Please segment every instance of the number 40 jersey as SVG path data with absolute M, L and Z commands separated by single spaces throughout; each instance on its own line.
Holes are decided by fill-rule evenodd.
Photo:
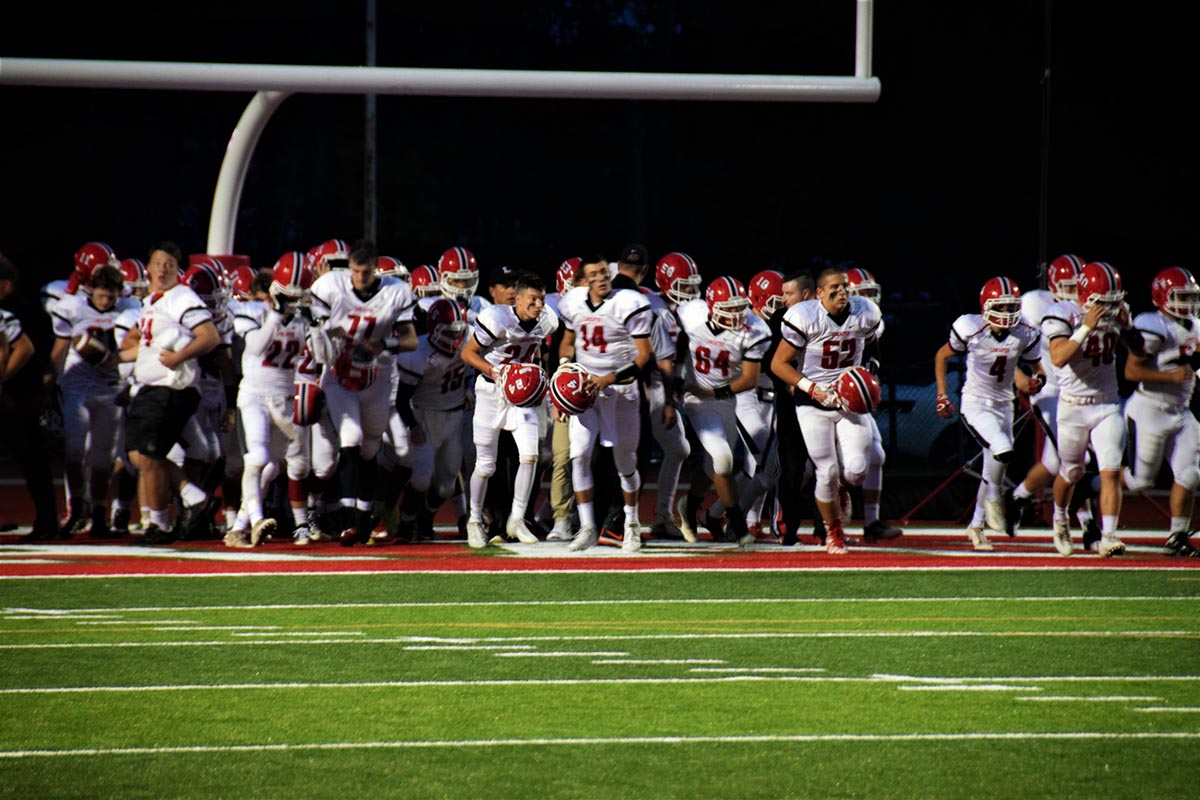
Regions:
M 846 318 L 839 323 L 831 316 L 818 299 L 804 301 L 794 304 L 784 315 L 782 329 L 782 337 L 795 347 L 801 356 L 798 368 L 800 373 L 818 385 L 829 385 L 845 368 L 862 365 L 864 345 L 877 336 L 881 327 L 882 317 L 879 307 L 869 299 L 852 295 Z

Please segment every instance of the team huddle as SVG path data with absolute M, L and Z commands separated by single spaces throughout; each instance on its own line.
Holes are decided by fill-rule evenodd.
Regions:
M 574 552 L 606 541 L 636 553 L 647 537 L 695 542 L 703 528 L 715 540 L 745 545 L 762 538 L 796 545 L 802 515 L 815 519 L 814 534 L 830 555 L 847 553 L 851 488 L 861 492 L 863 541 L 891 540 L 903 532 L 879 517 L 885 449 L 872 413 L 879 404 L 878 343 L 884 331 L 878 285 L 867 270 L 830 267 L 817 274 L 761 271 L 745 285 L 730 275 L 704 281 L 693 258 L 676 251 L 651 264 L 644 246 L 628 245 L 615 263 L 598 254 L 566 259 L 556 271 L 553 293 L 537 274 L 500 268 L 482 278 L 475 255 L 460 246 L 411 271 L 366 240 L 351 245 L 335 238 L 305 252 L 285 252 L 270 270 L 253 270 L 242 256 L 184 256 L 170 241 L 152 247 L 147 261 L 119 260 L 103 242 L 86 243 L 69 278 L 43 289 L 56 337 L 50 360 L 61 395 L 68 515 L 59 536 L 126 537 L 136 503 L 146 545 L 221 535 L 229 547 L 250 548 L 285 534 L 298 546 L 333 538 L 346 546 L 434 539 L 433 517 L 448 503 L 470 548 L 558 541 Z M 1097 469 L 1100 556 L 1124 552 L 1116 533 L 1123 484 L 1135 492 L 1150 487 L 1166 454 L 1173 470 L 1170 553 L 1195 555 L 1187 540 L 1200 438 L 1188 405 L 1193 387 L 1200 289 L 1188 271 L 1171 267 L 1154 280 L 1155 311 L 1131 319 L 1115 269 L 1065 256 L 1050 266 L 1048 291 L 1022 293 L 1007 277 L 986 282 L 980 312 L 959 317 L 935 362 L 940 416 L 957 412 L 947 390 L 948 360 L 967 358 L 960 415 L 984 449 L 983 477 L 968 537 L 976 549 L 992 549 L 986 532 L 1012 531 L 1036 492 L 1053 484 L 1055 546 L 1064 556 L 1072 551 L 1069 510 L 1079 513 L 1089 542 L 1089 451 Z M 1005 490 L 1005 470 L 1012 457 L 1014 391 L 1027 394 L 1049 436 L 1040 461 L 1013 493 Z M 643 421 L 661 456 L 653 518 L 641 519 Z M 1115 372 L 1117 345 L 1129 349 L 1125 377 L 1141 382 L 1122 413 Z M 1126 427 L 1138 456 L 1121 472 Z M 678 493 L 685 468 L 690 489 Z M 651 270 L 656 291 L 642 285 Z

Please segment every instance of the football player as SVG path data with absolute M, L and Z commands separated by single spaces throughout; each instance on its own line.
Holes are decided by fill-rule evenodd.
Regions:
M 1140 313 L 1132 322 L 1142 341 L 1142 353 L 1131 352 L 1125 364 L 1125 379 L 1139 383 L 1137 389 L 1127 400 L 1123 411 L 1134 457 L 1132 466 L 1124 470 L 1125 487 L 1139 493 L 1152 487 L 1164 459 L 1168 457 L 1173 479 L 1168 501 L 1171 519 L 1165 549 L 1166 555 L 1200 556 L 1200 551 L 1187 542 L 1196 488 L 1200 483 L 1200 425 L 1189 408 L 1195 385 L 1195 371 L 1200 365 L 1200 286 L 1188 270 L 1175 266 L 1160 271 L 1151 282 L 1151 296 L 1157 311 Z
M 667 399 L 668 387 L 660 368 L 651 371 L 646 388 L 651 433 L 662 452 L 657 479 L 657 500 L 654 518 L 650 530 L 652 536 L 672 539 L 683 538 L 694 542 L 697 536 L 684 511 L 684 525 L 675 525 L 673 514 L 681 470 L 691 453 L 682 418 L 678 419 L 675 406 Z M 653 316 L 652 331 L 652 347 L 656 366 L 677 359 L 680 327 L 678 307 L 701 297 L 701 275 L 695 261 L 687 253 L 671 252 L 661 258 L 655 266 L 655 282 L 660 294 L 650 299 Z
M 841 504 L 838 499 L 840 476 L 850 485 L 862 485 L 874 460 L 882 463 L 883 454 L 874 452 L 879 446 L 866 416 L 841 409 L 837 395 L 827 386 L 847 368 L 861 365 L 865 347 L 873 342 L 882 319 L 878 306 L 868 299 L 848 295 L 846 271 L 830 266 L 817 275 L 817 298 L 795 304 L 784 315 L 781 340 L 772 359 L 771 372 L 792 388 L 798 422 L 815 470 L 815 499 L 826 528 L 826 552 L 837 555 L 846 553 Z M 864 492 L 878 488 L 864 485 Z
M 640 291 L 628 289 L 612 290 L 612 275 L 607 260 L 599 256 L 584 257 L 580 272 L 584 284 L 571 289 L 560 301 L 560 314 L 566 329 L 560 344 L 559 361 L 576 361 L 591 374 L 586 379 L 591 390 L 599 395 L 591 409 L 570 418 L 570 454 L 572 461 L 572 478 L 581 527 L 568 547 L 572 550 L 588 549 L 599 541 L 595 515 L 591 455 L 598 439 L 603 446 L 611 446 L 624 500 L 625 521 L 622 549 L 631 552 L 641 549 L 641 528 L 637 507 L 641 482 L 637 467 L 640 426 L 639 389 L 636 381 L 653 356 L 650 340 L 652 316 L 648 299 Z
M 163 544 L 178 538 L 170 522 L 171 485 L 182 482 L 182 473 L 166 458 L 181 438 L 185 427 L 199 406 L 199 371 L 196 360 L 216 347 L 221 340 L 208 307 L 194 291 L 180 282 L 179 263 L 182 256 L 177 246 L 168 242 L 154 246 L 147 264 L 150 292 L 144 300 L 138 328 L 132 329 L 121 343 L 121 361 L 134 362 L 134 378 L 138 385 L 126 415 L 126 441 L 133 464 L 139 471 L 139 491 L 149 510 L 149 522 L 145 527 L 141 542 L 148 545 Z
M 672 399 L 682 396 L 683 410 L 711 462 L 713 482 L 726 514 L 725 528 L 732 539 L 742 545 L 752 543 L 755 537 L 748 531 L 745 512 L 740 504 L 735 479 L 733 443 L 738 439 L 738 411 L 733 398 L 757 388 L 760 375 L 760 362 L 770 343 L 770 330 L 760 317 L 750 314 L 750 303 L 743 285 L 735 278 L 719 277 L 710 284 L 703 299 L 691 300 L 678 308 L 680 330 L 677 347 L 685 371 L 673 382 Z M 668 377 L 672 373 L 674 359 L 659 361 L 659 367 Z
M 1068 507 L 1077 482 L 1083 477 L 1089 442 L 1094 451 L 1100 472 L 1101 539 L 1097 548 L 1101 557 L 1120 555 L 1126 548 L 1115 533 L 1122 501 L 1122 462 L 1124 431 L 1115 365 L 1118 342 L 1135 351 L 1141 348 L 1130 336 L 1130 320 L 1119 273 L 1106 262 L 1092 262 L 1081 268 L 1078 278 L 1078 302 L 1064 301 L 1051 305 L 1042 319 L 1042 333 L 1050 342 L 1049 351 L 1052 364 L 1059 369 L 1058 442 L 1060 469 L 1054 481 L 1054 543 L 1059 553 L 1065 556 L 1073 552 Z
M 376 488 L 377 466 L 376 459 L 393 404 L 389 376 L 379 374 L 379 354 L 385 350 L 397 352 L 415 349 L 417 338 L 411 320 L 414 301 L 408 284 L 395 278 L 375 275 L 378 253 L 373 241 L 358 241 L 349 253 L 348 270 L 333 269 L 314 281 L 311 292 L 313 314 L 317 323 L 309 339 L 316 360 L 329 366 L 322 375 L 322 388 L 337 435 L 341 518 L 336 525 L 341 543 L 347 546 L 367 541 L 374 526 L 371 513 Z
M 124 285 L 122 273 L 114 267 L 104 265 L 92 270 L 89 291 L 65 296 L 53 307 L 52 322 L 55 338 L 50 357 L 51 367 L 62 392 L 64 432 L 64 471 L 69 493 L 69 517 L 62 529 L 67 537 L 80 532 L 91 518 L 91 536 L 105 539 L 109 533 L 106 502 L 113 467 L 115 438 L 118 428 L 118 350 L 114 332 L 117 316 L 138 305 L 137 301 L 122 296 Z M 87 506 L 88 496 L 92 502 L 90 512 Z
M 240 548 L 257 546 L 277 528 L 277 520 L 264 515 L 262 492 L 264 469 L 285 459 L 290 444 L 300 433 L 293 422 L 293 395 L 296 368 L 305 348 L 307 323 L 299 307 L 305 302 L 313 281 L 312 271 L 304 254 L 290 251 L 275 263 L 268 306 L 242 307 L 240 317 L 254 319 L 257 325 L 241 322 L 245 345 L 242 355 L 242 383 L 236 399 L 245 442 L 239 518 L 244 516 L 249 532 L 235 524 L 225 537 L 226 546 Z M 307 523 L 306 513 L 296 519 L 297 527 Z
M 1035 367 L 1039 358 L 1040 333 L 1021 321 L 1020 288 L 1008 277 L 994 277 L 985 283 L 980 293 L 981 313 L 961 315 L 952 325 L 949 340 L 935 355 L 935 375 L 937 386 L 936 411 L 941 418 L 948 419 L 954 415 L 955 408 L 947 393 L 947 363 L 955 356 L 966 355 L 966 379 L 962 391 L 962 420 L 983 449 L 982 477 L 972 521 L 966 531 L 974 550 L 992 550 L 985 528 L 998 532 L 1007 531 L 1002 493 L 1005 471 L 1013 453 L 1013 385 L 1033 395 L 1041 388 L 1041 379 L 1029 379 L 1019 366 Z
M 470 480 L 470 510 L 467 524 L 468 544 L 475 549 L 486 546 L 488 540 L 483 520 L 483 505 L 488 480 L 495 471 L 501 429 L 511 431 L 517 445 L 519 463 L 512 491 L 512 505 L 505 527 L 506 535 L 526 544 L 537 543 L 538 539 L 528 528 L 524 519 L 531 492 L 545 425 L 544 412 L 538 407 L 524 407 L 514 404 L 502 388 L 509 365 L 544 363 L 544 341 L 558 329 L 559 316 L 545 306 L 545 285 L 538 276 L 528 273 L 518 273 L 514 305 L 494 304 L 484 309 L 475 320 L 472 334 L 462 351 L 462 362 L 479 372 L 475 387 L 473 438 L 475 449 L 475 464 Z

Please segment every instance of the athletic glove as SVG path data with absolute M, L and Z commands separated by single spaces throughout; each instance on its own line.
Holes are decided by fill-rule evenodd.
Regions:
M 948 419 L 954 416 L 956 409 L 948 395 L 942 394 L 938 394 L 936 401 L 936 412 L 940 418 Z

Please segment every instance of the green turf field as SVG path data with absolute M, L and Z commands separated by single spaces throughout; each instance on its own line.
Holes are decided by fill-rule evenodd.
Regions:
M 979 797 L 998 798 L 1191 796 L 1200 738 L 1200 574 L 1181 569 L 1036 571 L 599 573 L 0 580 L 0 797 L 337 797 L 588 798 Z

